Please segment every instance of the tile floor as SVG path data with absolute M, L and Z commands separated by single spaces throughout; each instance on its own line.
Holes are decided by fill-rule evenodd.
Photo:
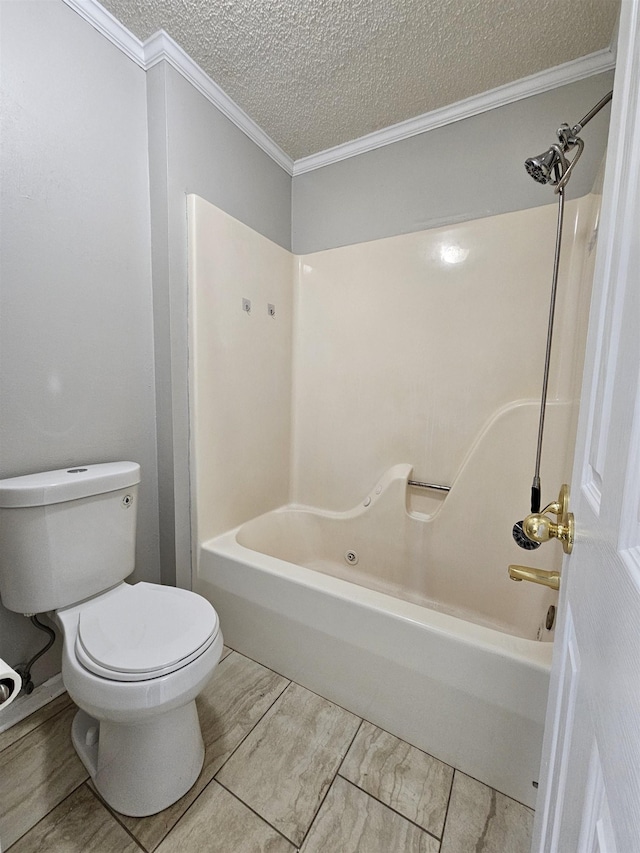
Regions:
M 230 853 L 411 853 L 528 853 L 534 812 L 248 658 L 228 649 L 197 704 L 207 753 L 197 784 L 176 804 L 159 814 L 139 820 L 113 813 L 101 802 L 70 742 L 70 725 L 76 709 L 65 694 L 0 736 L 0 837 L 3 851 L 14 853 L 78 853 L 195 852 Z

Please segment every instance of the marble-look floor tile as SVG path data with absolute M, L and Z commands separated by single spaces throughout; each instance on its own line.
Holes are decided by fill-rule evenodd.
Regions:
M 155 815 L 143 818 L 119 816 L 120 820 L 148 851 L 153 851 L 223 764 L 238 745 L 276 700 L 289 683 L 287 679 L 233 651 L 218 665 L 211 680 L 197 700 L 198 711 L 205 747 L 205 758 L 203 768 L 195 785 L 179 800 L 170 807 Z
M 86 785 L 82 785 L 69 796 L 11 847 L 11 853 L 93 853 L 140 853 L 141 849 L 112 815 L 93 794 Z
M 156 853 L 165 853 L 206 851 L 210 853 L 295 853 L 295 848 L 271 827 L 216 782 L 212 781 L 173 829 L 158 848 Z
M 438 840 L 339 776 L 335 780 L 301 848 L 299 853 L 400 853 L 438 853 L 440 846 Z
M 71 723 L 76 711 L 75 706 L 70 706 L 49 719 L 28 734 L 5 749 L 0 754 L 0 838 L 5 849 L 25 833 L 83 782 L 89 776 L 77 756 L 71 741 Z
M 351 742 L 360 722 L 359 718 L 297 684 L 292 684 L 264 718 L 255 728 L 218 774 L 219 781 L 296 845 L 301 842 Z
M 442 842 L 442 853 L 523 853 L 529 853 L 534 815 L 532 810 L 456 770 L 446 825 Z
M 379 800 L 439 838 L 442 834 L 454 772 L 452 768 L 394 736 L 364 721 L 340 769 L 340 774 Z
M 0 751 L 7 747 L 31 731 L 56 714 L 61 710 L 71 704 L 71 700 L 67 693 L 65 692 L 52 700 L 32 714 L 22 720 L 0 734 Z

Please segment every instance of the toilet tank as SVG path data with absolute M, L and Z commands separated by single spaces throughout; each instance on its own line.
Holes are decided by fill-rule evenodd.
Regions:
M 0 480 L 0 597 L 5 607 L 13 611 L 29 614 L 45 612 L 76 603 L 107 589 L 125 579 L 134 568 L 138 484 L 140 480 L 140 466 L 132 461 L 87 465 Z

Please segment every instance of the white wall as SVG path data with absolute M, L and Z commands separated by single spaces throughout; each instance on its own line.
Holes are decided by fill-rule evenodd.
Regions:
M 147 139 L 144 72 L 62 2 L 3 2 L 1 6 L 2 164 L 2 236 L 0 298 L 0 477 L 90 462 L 133 459 L 142 465 L 136 578 L 158 581 L 158 521 Z M 0 648 L 2 657 L 13 663 L 22 662 L 43 644 L 44 637 L 25 620 L 2 609 L 0 613 Z M 35 668 L 36 682 L 59 669 L 59 658 L 49 653 Z
M 191 355 L 192 457 L 198 460 L 191 473 L 197 518 L 195 541 L 204 541 L 288 501 L 290 474 L 293 283 L 293 258 L 289 252 L 197 196 L 189 196 L 190 259 L 189 264 Z M 251 312 L 243 311 L 243 298 L 251 302 Z M 276 309 L 273 317 L 268 312 L 269 303 Z
M 504 566 L 523 559 L 511 536 L 511 526 L 528 512 L 534 465 L 554 250 L 556 204 L 295 257 L 201 199 L 191 199 L 190 255 L 193 461 L 198 528 L 194 541 L 202 542 L 287 502 L 341 512 L 357 507 L 385 472 L 402 462 L 412 465 L 415 479 L 455 486 L 445 498 L 410 489 L 406 500 L 409 510 L 429 514 L 442 509 L 418 545 L 454 585 L 462 582 L 489 614 L 496 595 L 513 597 L 512 605 L 534 633 L 554 596 L 541 588 L 526 597 L 504 584 Z M 569 481 L 592 275 L 599 197 L 594 193 L 567 204 L 541 472 L 544 504 L 556 498 L 561 484 Z M 266 315 L 267 301 L 287 306 L 281 329 Z M 535 558 L 544 569 L 559 569 L 561 552 L 550 550 Z M 242 314 L 242 296 L 252 299 L 252 315 Z M 290 287 L 293 292 L 293 339 L 289 327 Z
M 300 256 L 294 343 L 294 392 L 293 501 L 341 511 L 353 507 L 388 468 L 400 462 L 414 464 L 416 479 L 450 485 L 483 427 L 499 409 L 519 399 L 540 399 L 556 228 L 556 204 Z M 579 389 L 580 369 L 573 364 L 577 338 L 583 347 L 591 284 L 581 273 L 594 226 L 592 195 L 579 200 L 567 203 L 549 399 L 571 401 Z M 535 442 L 520 446 L 517 440 L 509 452 L 529 456 L 532 479 L 535 459 Z M 546 444 L 567 439 L 547 431 Z M 523 485 L 524 510 L 531 480 Z

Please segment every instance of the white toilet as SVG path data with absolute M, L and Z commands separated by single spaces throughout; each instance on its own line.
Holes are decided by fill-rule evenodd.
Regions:
M 205 758 L 195 699 L 210 678 L 222 652 L 223 640 L 216 611 L 205 598 L 189 591 L 147 583 L 127 584 L 122 581 L 134 569 L 137 493 L 141 466 L 128 462 L 89 465 L 0 480 L 0 596 L 5 607 L 27 615 L 51 611 L 63 634 L 62 678 L 69 693 L 79 708 L 72 726 L 72 741 L 102 798 L 116 810 L 132 817 L 156 813 L 179 799 L 194 784 Z

